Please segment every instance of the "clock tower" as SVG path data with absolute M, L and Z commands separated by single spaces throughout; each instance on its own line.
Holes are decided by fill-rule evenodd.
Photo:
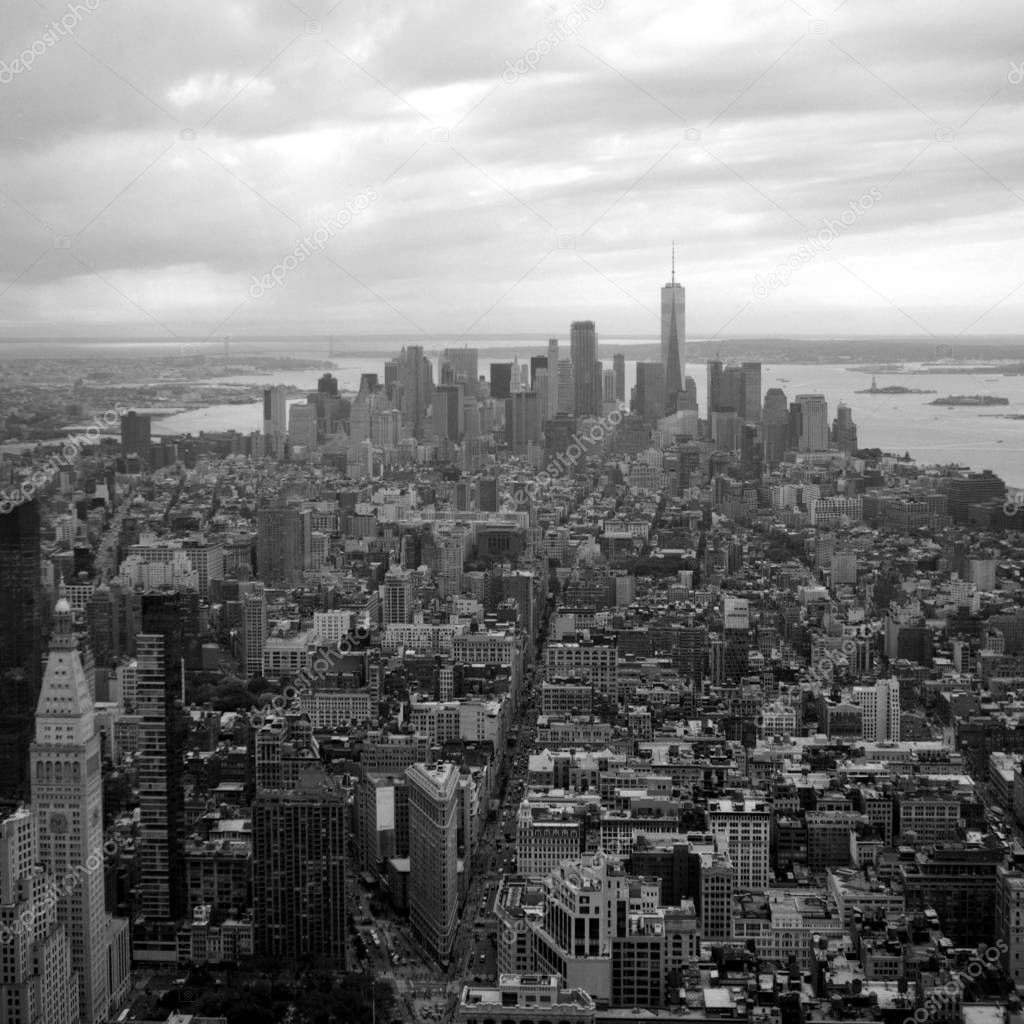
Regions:
M 40 862 L 56 880 L 58 918 L 66 927 L 71 952 L 72 970 L 77 973 L 80 992 L 81 1020 L 87 1024 L 108 1020 L 112 995 L 108 983 L 108 963 L 111 944 L 112 922 L 105 909 L 101 754 L 93 701 L 72 630 L 71 608 L 62 585 L 54 613 L 54 627 L 35 717 L 35 738 L 30 755 L 32 804 L 38 821 Z M 110 963 L 117 988 L 119 971 Z

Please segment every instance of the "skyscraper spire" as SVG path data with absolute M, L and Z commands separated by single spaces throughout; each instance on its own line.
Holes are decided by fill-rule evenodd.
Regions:
M 671 251 L 671 280 L 661 288 L 661 360 L 664 371 L 667 402 L 667 411 L 675 411 L 675 396 L 684 390 L 686 381 L 685 330 L 685 288 L 676 280 L 675 243 L 673 239 Z

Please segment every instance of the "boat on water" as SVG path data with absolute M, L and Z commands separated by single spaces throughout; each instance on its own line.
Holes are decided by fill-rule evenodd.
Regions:
M 1004 397 L 991 395 L 952 395 L 936 399 L 927 404 L 954 407 L 1009 406 L 1009 399 Z

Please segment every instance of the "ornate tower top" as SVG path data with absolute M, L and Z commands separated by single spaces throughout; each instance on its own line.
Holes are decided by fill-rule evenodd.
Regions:
M 61 583 L 54 611 L 54 628 L 36 710 L 36 741 L 42 743 L 59 741 L 75 744 L 85 743 L 93 734 L 95 729 L 94 705 L 77 646 L 77 640 L 72 629 L 72 613 L 65 586 Z

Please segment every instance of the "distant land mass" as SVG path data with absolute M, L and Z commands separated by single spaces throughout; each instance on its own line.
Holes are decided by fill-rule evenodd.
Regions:
M 425 335 L 249 335 L 209 337 L 119 337 L 115 336 L 69 337 L 0 337 L 0 358 L 80 357 L 101 347 L 131 347 L 136 355 L 161 355 L 174 346 L 198 356 L 222 352 L 226 340 L 234 357 L 244 353 L 310 355 L 316 353 L 319 358 L 381 358 L 397 354 L 404 345 L 421 345 L 429 356 L 437 356 L 444 347 L 478 347 L 482 363 L 546 354 L 548 337 L 557 337 L 566 356 L 569 350 L 568 330 L 564 327 L 546 336 L 537 334 Z M 841 337 L 796 336 L 780 337 L 747 336 L 707 339 L 696 337 L 686 344 L 687 363 L 702 363 L 711 357 L 729 361 L 753 360 L 765 363 L 838 363 L 887 365 L 896 360 L 909 362 L 1003 360 L 1019 360 L 1024 340 L 1017 336 L 1003 335 L 922 339 L 918 336 Z M 620 350 L 629 360 L 659 361 L 661 341 L 649 335 L 609 334 L 600 344 L 600 359 L 609 361 Z M 996 373 L 1010 368 L 992 368 Z

